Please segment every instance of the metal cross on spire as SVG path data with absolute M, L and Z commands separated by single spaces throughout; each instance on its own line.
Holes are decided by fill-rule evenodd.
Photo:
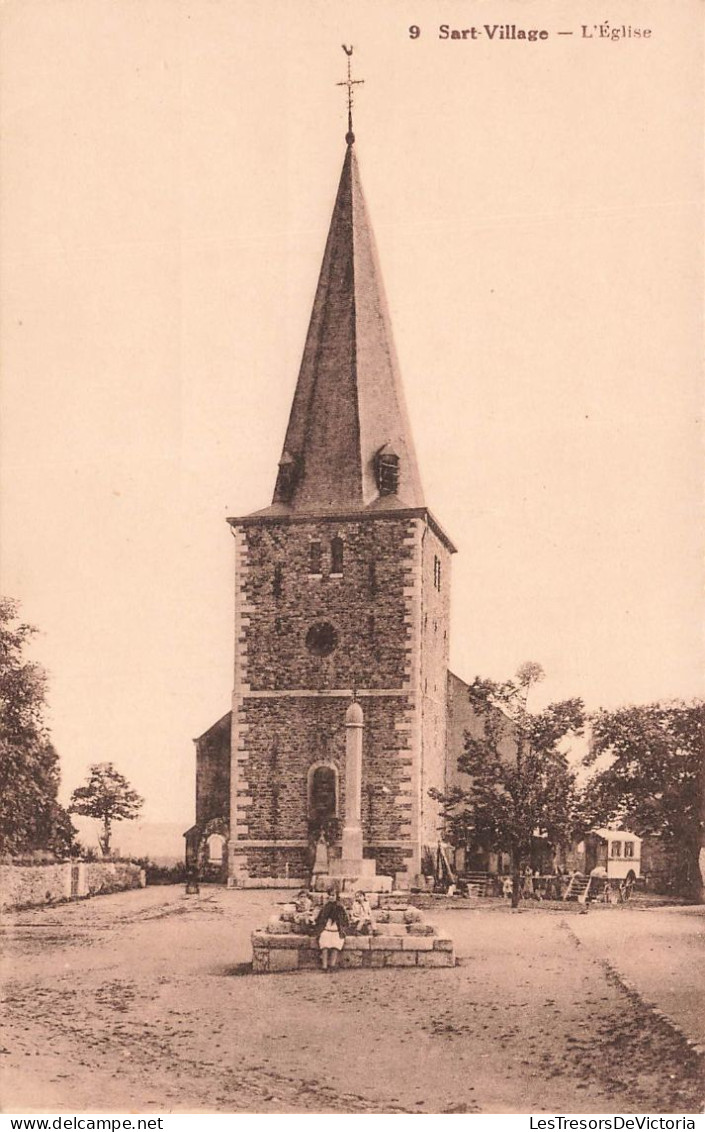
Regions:
M 341 86 L 346 86 L 348 94 L 348 131 L 346 135 L 346 141 L 348 145 L 352 145 L 355 140 L 353 129 L 352 115 L 353 101 L 353 86 L 364 84 L 364 80 L 354 80 L 351 76 L 351 59 L 353 52 L 353 46 L 341 45 L 347 57 L 347 80 L 335 84 Z

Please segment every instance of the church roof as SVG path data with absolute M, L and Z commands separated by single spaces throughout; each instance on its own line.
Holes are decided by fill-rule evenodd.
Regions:
M 203 733 L 193 740 L 194 743 L 199 743 L 219 731 L 230 730 L 232 713 L 228 712 L 214 723 Z
M 340 179 L 287 431 L 270 514 L 297 515 L 330 511 L 360 512 L 372 508 L 395 510 L 424 507 L 423 494 L 406 409 L 374 239 L 361 186 L 353 142 L 350 134 Z M 377 471 L 380 458 L 397 458 L 396 489 L 381 496 Z

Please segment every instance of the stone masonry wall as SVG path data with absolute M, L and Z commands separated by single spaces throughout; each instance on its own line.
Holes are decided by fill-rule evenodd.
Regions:
M 291 851 L 309 847 L 307 775 L 311 766 L 322 761 L 338 771 L 339 815 L 344 813 L 344 717 L 352 686 L 356 686 L 365 717 L 362 803 L 365 844 L 391 862 L 406 861 L 411 824 L 413 702 L 409 666 L 413 628 L 409 616 L 409 585 L 415 569 L 416 520 L 377 518 L 373 520 L 247 525 L 237 531 L 236 658 L 231 785 L 234 807 L 231 872 L 240 877 L 271 876 L 282 856 L 282 847 L 261 843 L 292 840 Z M 305 643 L 310 627 L 324 622 L 333 626 L 337 646 L 326 656 L 314 655 Z M 343 540 L 343 569 L 332 574 L 332 539 Z M 311 542 L 320 543 L 320 571 L 312 572 Z
M 221 817 L 228 821 L 230 805 L 230 766 L 231 716 L 229 712 L 196 741 L 197 758 L 196 781 L 196 823 L 201 826 L 213 819 Z
M 337 696 L 324 698 L 290 697 L 245 700 L 241 714 L 247 726 L 247 753 L 242 765 L 246 768 L 247 782 L 241 788 L 242 812 L 247 831 L 238 830 L 238 840 L 259 840 L 278 837 L 308 840 L 308 773 L 311 766 L 320 763 L 332 765 L 338 773 L 338 816 L 343 818 L 345 803 L 345 738 L 344 715 L 348 700 Z M 405 733 L 394 726 L 406 707 L 405 697 L 360 697 L 364 713 L 362 817 L 366 844 L 379 840 L 398 839 L 408 834 L 408 815 L 394 800 L 409 777 Z
M 451 556 L 446 546 L 430 527 L 422 531 L 421 574 L 421 648 L 420 667 L 421 737 L 420 825 L 423 844 L 434 846 L 441 834 L 440 809 L 438 803 L 428 797 L 429 788 L 444 789 L 446 774 L 447 677 L 448 672 Z
M 78 895 L 91 895 L 105 894 L 144 886 L 144 874 L 139 865 L 124 861 L 99 861 L 97 862 L 86 862 L 84 866 L 84 880 Z
M 0 866 L 0 906 L 4 909 L 53 903 L 69 898 L 71 894 L 71 864 L 60 863 L 55 865 L 23 866 Z
M 246 527 L 247 569 L 244 581 L 244 601 L 250 613 L 245 630 L 247 684 L 251 690 L 350 688 L 355 680 L 360 688 L 401 688 L 409 636 L 405 622 L 404 590 L 411 558 L 403 544 L 412 524 L 406 520 L 393 519 L 370 522 L 314 522 L 303 524 L 272 524 Z M 338 647 L 329 657 L 313 656 L 306 647 L 306 634 L 312 624 L 329 620 L 338 635 Z M 331 541 L 338 536 L 343 541 L 343 567 L 341 575 L 332 575 Z M 321 545 L 321 573 L 310 574 L 312 541 Z
M 140 887 L 144 885 L 144 871 L 137 865 L 130 862 L 113 861 L 85 862 L 68 861 L 50 865 L 26 866 L 0 866 L 0 905 L 3 909 L 56 903 L 64 900 Z

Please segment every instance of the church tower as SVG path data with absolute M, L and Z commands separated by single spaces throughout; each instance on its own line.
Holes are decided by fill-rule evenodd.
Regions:
M 231 884 L 255 885 L 308 876 L 314 839 L 324 830 L 333 856 L 339 850 L 345 787 L 345 713 L 354 692 L 363 710 L 362 823 L 365 855 L 376 858 L 377 872 L 409 878 L 420 871 L 424 848 L 437 845 L 440 827 L 437 808 L 427 791 L 444 786 L 450 571 L 453 546 L 425 504 L 393 342 L 376 249 L 361 185 L 350 123 L 344 160 L 271 506 L 244 517 L 229 519 L 236 545 L 234 688 L 231 721 L 228 875 Z

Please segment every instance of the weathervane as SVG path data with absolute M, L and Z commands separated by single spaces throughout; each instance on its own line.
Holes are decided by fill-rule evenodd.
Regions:
M 355 141 L 353 130 L 352 116 L 353 100 L 353 86 L 364 84 L 364 80 L 354 80 L 351 76 L 351 59 L 353 52 L 353 46 L 341 45 L 347 57 L 347 80 L 335 84 L 341 86 L 346 86 L 348 93 L 348 131 L 346 135 L 346 141 L 349 146 Z

